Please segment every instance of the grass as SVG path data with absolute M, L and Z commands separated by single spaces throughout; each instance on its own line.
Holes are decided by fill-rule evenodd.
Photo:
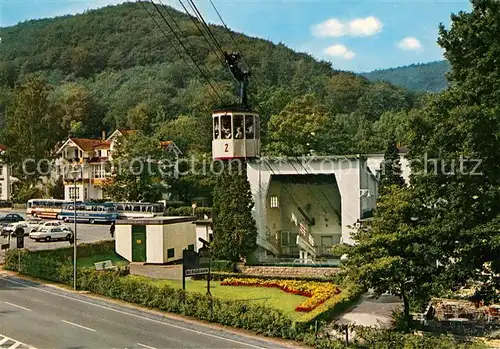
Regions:
M 260 304 L 276 308 L 281 310 L 292 319 L 295 320 L 304 314 L 296 311 L 295 308 L 304 301 L 307 297 L 290 294 L 284 292 L 278 289 L 273 288 L 251 287 L 220 286 L 220 282 L 212 281 L 210 285 L 211 293 L 214 296 L 222 299 L 235 300 Z M 178 288 L 182 288 L 182 282 L 178 281 L 161 279 L 152 279 L 140 276 L 130 275 L 129 277 L 144 282 L 149 282 L 155 285 L 161 286 L 166 285 Z M 186 290 L 189 292 L 206 293 L 207 281 L 186 280 Z
M 126 265 L 129 263 L 113 251 L 108 252 L 110 253 L 93 255 L 88 257 L 82 257 L 78 258 L 77 263 L 79 267 L 87 267 L 94 268 L 94 263 L 108 260 L 112 260 L 113 265 L 122 266 Z

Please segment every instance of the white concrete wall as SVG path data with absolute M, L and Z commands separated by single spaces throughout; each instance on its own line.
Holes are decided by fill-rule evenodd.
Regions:
M 87 196 L 86 200 L 97 199 L 102 199 L 103 197 L 103 193 L 101 188 L 97 187 L 94 184 L 86 182 L 84 183 L 77 183 L 77 187 L 80 191 L 80 195 L 78 199 L 76 200 L 85 200 L 84 195 L 84 188 L 87 188 L 88 192 L 88 196 Z M 72 184 L 67 184 L 69 185 L 65 185 L 64 196 L 65 200 L 72 200 L 74 199 L 70 199 L 70 188 L 72 188 L 75 186 Z
M 115 236 L 115 249 L 116 253 L 123 257 L 128 261 L 132 261 L 132 225 L 116 225 Z M 148 238 L 147 241 L 148 243 Z
M 203 239 L 207 241 L 211 241 L 209 235 L 213 233 L 209 225 L 201 224 L 198 225 L 195 225 L 196 233 L 196 242 L 195 251 L 198 252 L 203 246 L 203 244 L 197 239 L 201 237 Z
M 360 217 L 361 212 L 360 193 L 360 168 L 361 160 L 353 157 L 351 158 L 339 157 L 340 158 L 321 159 L 302 162 L 297 161 L 292 164 L 285 162 L 274 162 L 273 160 L 263 159 L 257 162 L 249 162 L 247 168 L 247 173 L 251 188 L 255 204 L 253 213 L 256 220 L 259 237 L 265 239 L 267 218 L 266 199 L 272 175 L 317 174 L 330 174 L 335 175 L 342 201 L 341 209 L 342 215 L 342 242 L 349 244 L 353 243 L 351 236 L 351 227 Z
M 196 229 L 195 225 L 190 222 L 182 222 L 184 223 L 167 224 L 163 226 L 163 242 L 164 258 L 164 262 L 170 262 L 182 259 L 183 257 L 183 253 L 182 251 L 192 244 L 195 245 L 196 250 Z M 172 248 L 174 248 L 174 257 L 168 258 L 167 250 Z
M 165 262 L 166 256 L 166 252 L 163 248 L 163 225 L 146 225 L 146 263 L 154 263 L 161 264 Z

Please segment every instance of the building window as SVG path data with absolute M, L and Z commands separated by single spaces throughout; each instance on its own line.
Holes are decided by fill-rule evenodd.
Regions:
M 3 196 L 3 187 L 1 182 L 0 184 L 0 198 L 4 197 Z
M 278 196 L 271 196 L 270 201 L 270 207 L 273 208 L 279 208 L 279 205 Z
M 95 178 L 105 178 L 105 171 L 102 164 L 97 164 L 99 165 L 92 165 L 92 177 Z
M 69 198 L 72 200 L 76 199 L 80 199 L 80 189 L 79 187 L 75 188 L 74 187 L 70 187 L 69 190 Z M 75 195 L 76 192 L 76 196 Z M 76 188 L 76 191 L 75 190 Z
M 188 250 L 190 251 L 194 251 L 194 244 L 190 244 L 192 245 L 188 245 Z
M 3 165 L 0 164 L 0 177 L 4 176 L 3 175 Z
M 167 252 L 167 258 L 173 258 L 175 255 L 175 251 L 173 247 L 172 249 L 168 249 Z
M 84 199 L 87 200 L 88 198 L 88 188 L 84 188 Z

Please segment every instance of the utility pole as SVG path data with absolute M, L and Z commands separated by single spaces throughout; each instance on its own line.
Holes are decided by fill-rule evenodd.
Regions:
M 74 182 L 74 199 L 73 201 L 74 205 L 73 210 L 74 208 L 74 222 L 73 245 L 73 255 L 74 259 L 73 274 L 73 287 L 75 291 L 77 288 L 77 205 L 76 207 L 77 201 L 77 180 L 79 175 L 82 180 L 82 189 L 83 187 L 83 169 L 80 165 L 80 171 L 72 171 Z

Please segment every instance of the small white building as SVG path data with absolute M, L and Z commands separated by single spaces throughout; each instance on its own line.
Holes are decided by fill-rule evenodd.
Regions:
M 201 219 L 194 222 L 192 223 L 195 224 L 196 232 L 196 246 L 195 251 L 198 252 L 202 247 L 203 249 L 203 243 L 199 241 L 199 237 L 208 242 L 211 242 L 213 238 L 212 221 L 212 219 Z
M 183 257 L 183 249 L 196 250 L 196 228 L 193 222 L 197 218 L 193 217 L 157 217 L 149 218 L 117 221 L 115 233 L 115 252 L 130 262 L 140 262 L 150 264 L 165 264 L 180 261 Z
M 11 167 L 7 164 L 0 160 L 0 200 L 9 201 L 12 193 L 12 185 L 13 179 L 11 176 Z M 6 150 L 6 146 L 0 145 L 0 155 Z

